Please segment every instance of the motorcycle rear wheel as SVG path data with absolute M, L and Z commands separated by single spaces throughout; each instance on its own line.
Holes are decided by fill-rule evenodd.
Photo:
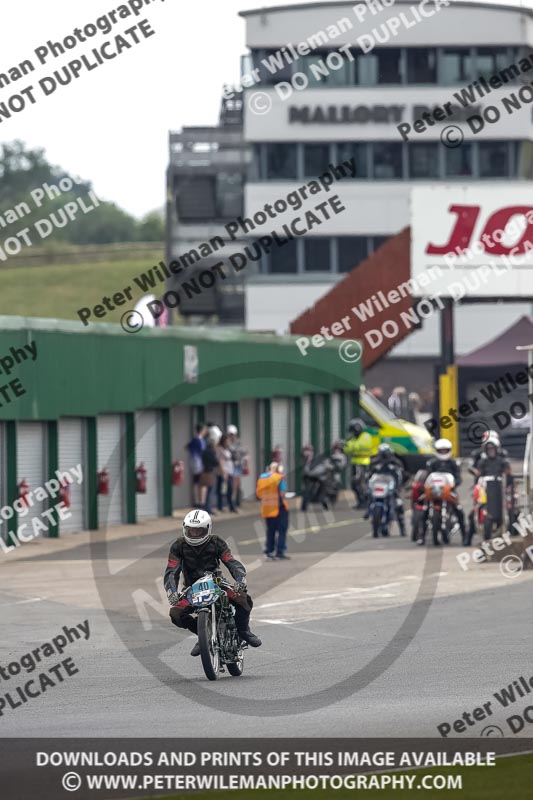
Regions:
M 209 680 L 213 681 L 217 680 L 220 669 L 220 660 L 218 650 L 216 652 L 213 646 L 212 617 L 212 609 L 206 611 L 202 611 L 198 616 L 198 639 L 200 647 L 200 652 L 203 669 L 206 676 Z

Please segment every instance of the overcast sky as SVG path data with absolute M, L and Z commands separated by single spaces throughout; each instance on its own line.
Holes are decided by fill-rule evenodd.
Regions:
M 237 0 L 155 0 L 137 19 L 147 18 L 156 34 L 102 65 L 90 72 L 84 70 L 76 81 L 45 98 L 37 86 L 39 80 L 65 63 L 65 57 L 51 60 L 39 67 L 33 50 L 50 40 L 62 40 L 76 28 L 95 21 L 99 16 L 119 7 L 122 0 L 19 0 L 10 4 L 0 27 L 0 72 L 5 73 L 25 59 L 33 60 L 36 71 L 0 90 L 0 103 L 27 86 L 36 85 L 36 104 L 0 122 L 0 142 L 19 138 L 31 146 L 43 146 L 50 161 L 85 179 L 91 180 L 101 199 L 112 200 L 137 217 L 164 204 L 164 178 L 167 161 L 167 132 L 185 125 L 216 125 L 223 83 L 238 83 L 240 57 L 245 51 L 245 25 L 238 10 L 283 4 L 274 0 L 251 1 Z M 67 61 L 90 51 L 93 47 L 134 24 L 136 19 L 130 17 L 119 22 L 108 36 L 101 34 L 76 47 Z M 533 6 L 533 0 L 527 0 L 524 5 Z

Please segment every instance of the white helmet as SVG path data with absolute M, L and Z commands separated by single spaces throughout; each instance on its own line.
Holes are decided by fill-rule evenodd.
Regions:
M 236 435 L 238 434 L 238 430 L 236 426 L 232 424 L 231 424 L 227 426 L 227 434 L 230 435 Z
M 218 445 L 222 436 L 222 431 L 218 425 L 214 424 L 208 427 L 208 438 L 215 446 Z
M 445 439 L 440 439 L 435 442 L 435 448 L 438 458 L 443 461 L 448 460 L 451 456 L 452 448 L 452 444 L 449 440 Z
M 482 438 L 482 445 L 486 444 L 489 440 L 489 438 L 492 443 L 496 443 L 499 447 L 500 441 L 499 435 L 496 431 L 488 430 L 483 433 Z
M 212 521 L 210 515 L 204 510 L 196 509 L 187 513 L 183 521 L 183 536 L 186 542 L 193 546 L 198 546 L 203 544 L 210 538 L 212 530 Z

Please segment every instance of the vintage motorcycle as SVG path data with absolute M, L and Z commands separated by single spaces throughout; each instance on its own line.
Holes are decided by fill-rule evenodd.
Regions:
M 234 618 L 235 610 L 228 597 L 228 589 L 238 593 L 239 589 L 221 577 L 207 573 L 190 587 L 184 589 L 182 593 L 197 612 L 198 636 L 202 665 L 207 678 L 214 681 L 227 669 L 230 675 L 236 677 L 243 674 L 243 652 L 248 645 L 240 640 Z
M 426 479 L 424 487 L 427 508 L 426 533 L 432 533 L 434 545 L 449 544 L 450 539 L 461 529 L 455 513 L 456 497 L 454 492 L 455 486 L 455 479 L 451 473 L 431 472 Z
M 373 537 L 378 538 L 380 531 L 383 536 L 388 536 L 390 531 L 390 527 L 395 515 L 395 492 L 396 484 L 392 475 L 379 473 L 376 473 L 370 477 L 368 484 L 368 491 L 370 502 L 369 514 L 371 520 Z

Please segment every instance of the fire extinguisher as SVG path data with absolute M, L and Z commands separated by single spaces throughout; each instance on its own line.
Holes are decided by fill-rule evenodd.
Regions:
M 24 477 L 18 485 L 18 493 L 19 499 L 22 499 L 23 503 L 27 506 L 29 506 L 29 502 L 28 498 L 29 492 L 29 485 Z
M 179 486 L 182 484 L 184 472 L 184 463 L 181 459 L 172 463 L 172 486 Z
M 66 481 L 60 481 L 60 490 L 59 494 L 60 500 L 66 508 L 70 508 L 70 484 Z
M 97 494 L 102 495 L 109 495 L 109 474 L 107 470 L 103 469 L 97 473 Z
M 136 470 L 136 493 L 146 494 L 147 489 L 147 484 L 146 477 L 147 471 L 144 466 L 143 462 L 139 466 Z

